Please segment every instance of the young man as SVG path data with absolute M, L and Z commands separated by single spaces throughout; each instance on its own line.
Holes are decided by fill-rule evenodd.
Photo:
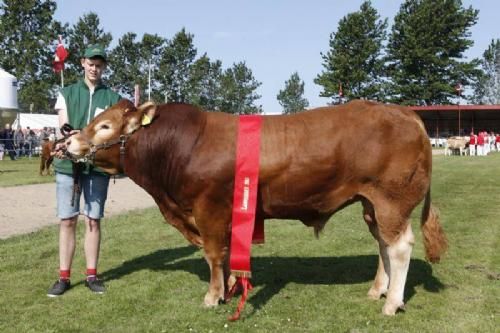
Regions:
M 86 126 L 95 116 L 120 100 L 120 96 L 101 83 L 101 78 L 106 66 L 106 55 L 103 47 L 99 45 L 89 45 L 80 61 L 84 71 L 84 79 L 74 84 L 62 89 L 56 102 L 55 108 L 59 116 L 59 125 L 70 124 L 74 129 L 78 130 Z M 72 206 L 73 182 L 73 166 L 70 161 L 59 159 L 64 155 L 60 152 L 56 152 L 54 165 L 56 172 L 57 215 L 60 220 L 59 239 L 59 278 L 49 290 L 47 296 L 54 297 L 61 295 L 70 288 L 71 267 L 76 244 L 76 225 L 80 211 L 80 195 L 77 195 Z M 100 246 L 100 221 L 103 216 L 104 208 L 109 182 L 109 176 L 90 165 L 86 164 L 81 173 L 78 180 L 84 197 L 83 213 L 86 227 L 85 232 L 84 249 L 87 269 L 85 285 L 92 291 L 96 293 L 103 293 L 105 289 L 103 282 L 97 278 L 97 268 Z M 58 147 L 62 148 L 64 144 Z

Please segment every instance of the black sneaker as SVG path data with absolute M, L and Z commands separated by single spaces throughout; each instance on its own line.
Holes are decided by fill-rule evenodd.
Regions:
M 106 290 L 103 281 L 98 279 L 91 279 L 85 281 L 85 286 L 91 290 L 93 292 L 99 294 L 103 294 L 105 291 Z
M 70 280 L 68 280 L 62 279 L 55 282 L 54 284 L 49 290 L 47 294 L 48 297 L 57 297 L 63 294 L 69 289 L 71 285 Z

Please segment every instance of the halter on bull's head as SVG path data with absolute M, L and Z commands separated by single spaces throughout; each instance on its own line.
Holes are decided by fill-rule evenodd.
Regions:
M 66 146 L 66 153 L 72 160 L 88 162 L 100 168 L 110 174 L 123 173 L 123 163 L 126 143 L 130 136 L 142 127 L 149 125 L 155 116 L 156 112 L 156 106 L 153 102 L 148 102 L 136 108 L 130 101 L 123 99 L 96 117 L 84 128 L 78 133 L 67 138 L 65 142 Z

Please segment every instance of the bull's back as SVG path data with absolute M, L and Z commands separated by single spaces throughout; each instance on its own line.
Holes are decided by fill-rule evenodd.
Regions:
M 414 171 L 417 163 L 422 163 L 422 172 L 430 175 L 430 164 L 431 154 L 430 145 L 423 125 L 416 114 L 405 108 L 363 101 L 355 101 L 341 106 L 320 108 L 288 116 L 270 116 L 265 118 L 262 135 L 260 180 L 262 195 L 271 201 L 267 210 L 272 210 L 273 205 L 298 203 L 303 206 L 321 207 L 326 205 L 323 201 L 332 193 L 336 195 L 345 194 L 346 198 L 357 195 L 364 185 L 381 181 L 399 183 Z
M 387 158 L 394 157 L 393 153 L 406 151 L 406 155 L 412 154 L 411 149 L 414 145 L 416 150 L 430 152 L 430 146 L 422 123 L 413 112 L 403 108 L 364 101 L 355 101 L 344 105 L 332 107 L 324 107 L 289 116 L 266 116 L 263 124 L 261 150 L 261 166 L 263 170 L 280 168 L 298 171 L 305 167 L 310 174 L 325 168 L 335 169 L 342 168 L 355 169 L 360 164 L 369 164 L 375 167 L 382 163 L 388 162 Z

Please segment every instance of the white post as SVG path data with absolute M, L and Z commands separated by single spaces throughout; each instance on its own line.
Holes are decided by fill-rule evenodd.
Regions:
M 64 69 L 62 69 L 61 72 L 61 88 L 64 88 L 64 76 L 63 72 L 64 74 Z
M 148 63 L 148 101 L 152 100 L 151 99 L 151 60 L 149 60 Z
M 136 108 L 139 106 L 140 100 L 140 88 L 138 84 L 137 83 L 134 87 L 134 104 Z

